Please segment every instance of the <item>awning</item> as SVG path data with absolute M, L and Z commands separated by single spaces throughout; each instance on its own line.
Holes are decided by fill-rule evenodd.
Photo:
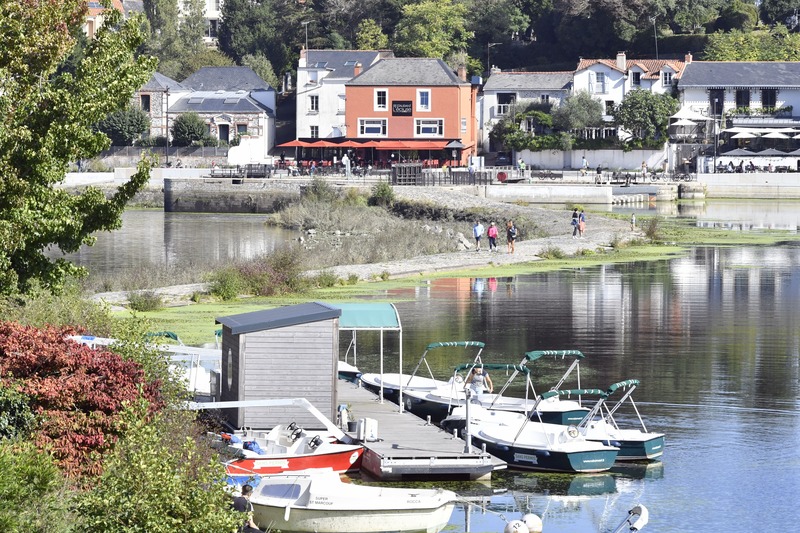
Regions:
M 675 114 L 670 118 L 679 119 L 686 119 L 696 121 L 708 121 L 713 120 L 713 117 L 705 116 L 698 112 L 692 110 L 688 107 L 683 107 Z
M 342 303 L 340 304 L 326 304 L 331 307 L 341 309 L 341 314 L 339 322 L 339 326 L 340 330 L 400 330 L 401 328 L 399 316 L 394 305 L 386 303 Z
M 285 143 L 279 144 L 278 147 L 310 147 L 311 143 L 299 140 L 300 139 L 294 139 L 296 140 L 289 141 Z

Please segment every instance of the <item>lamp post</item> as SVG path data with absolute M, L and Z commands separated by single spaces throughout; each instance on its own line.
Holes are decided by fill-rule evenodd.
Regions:
M 653 16 L 649 18 L 651 22 L 652 22 L 654 30 L 655 52 L 655 59 L 658 60 L 658 55 L 659 57 L 658 50 L 657 37 L 656 22 L 657 16 Z
M 169 90 L 168 86 L 165 90 L 165 129 L 166 127 L 165 136 L 165 166 L 169 166 L 169 147 L 170 143 L 169 126 L 169 115 L 168 111 L 169 107 Z
M 714 103 L 713 115 L 714 121 L 714 159 L 713 163 L 714 167 L 715 174 L 717 170 L 717 155 L 718 147 L 719 129 L 717 120 L 718 98 L 714 98 Z
M 491 74 L 491 73 L 490 51 L 492 47 L 500 44 L 502 43 L 494 42 L 488 42 L 487 45 L 487 79 Z

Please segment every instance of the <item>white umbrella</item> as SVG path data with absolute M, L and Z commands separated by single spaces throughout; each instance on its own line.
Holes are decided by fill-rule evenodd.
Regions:
M 783 133 L 776 131 L 770 131 L 772 132 L 766 134 L 762 136 L 763 138 L 778 139 L 787 139 L 790 137 L 784 133 Z
M 697 121 L 708 121 L 713 120 L 713 117 L 706 116 L 702 114 L 692 110 L 688 107 L 683 107 L 674 115 L 670 118 L 679 119 L 687 119 Z
M 791 138 L 796 139 L 800 139 L 800 134 L 796 134 L 798 135 L 795 135 Z
M 755 134 L 747 132 L 741 132 L 735 134 L 731 136 L 731 138 L 738 139 L 757 138 L 759 136 Z
M 696 122 L 693 121 L 689 119 L 682 118 L 673 123 L 672 126 L 697 126 Z

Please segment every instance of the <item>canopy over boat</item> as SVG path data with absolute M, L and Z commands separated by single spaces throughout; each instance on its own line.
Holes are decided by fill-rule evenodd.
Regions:
M 580 351 L 576 350 L 538 350 L 525 353 L 525 357 L 528 362 L 532 362 L 546 356 L 551 356 L 564 358 L 572 356 L 579 360 L 585 357 Z
M 576 389 L 554 390 L 549 391 L 542 394 L 542 399 L 545 399 L 557 396 L 562 396 L 566 397 L 587 395 L 602 396 L 607 396 L 607 392 L 600 389 L 592 388 L 590 389 Z
M 606 394 L 610 396 L 612 394 L 616 391 L 621 388 L 626 388 L 630 386 L 637 387 L 640 383 L 640 381 L 635 379 L 631 379 L 618 382 L 613 384 L 607 389 Z
M 441 347 L 456 347 L 460 346 L 465 347 L 475 347 L 484 348 L 486 344 L 480 341 L 446 341 L 444 342 L 437 342 L 431 343 L 426 347 L 426 351 L 429 350 Z
M 513 364 L 489 363 L 474 362 L 457 365 L 459 366 L 454 367 L 454 374 L 464 370 L 470 370 L 473 368 L 481 368 L 487 370 L 502 370 L 520 372 L 527 374 L 530 374 L 530 369 L 523 365 Z

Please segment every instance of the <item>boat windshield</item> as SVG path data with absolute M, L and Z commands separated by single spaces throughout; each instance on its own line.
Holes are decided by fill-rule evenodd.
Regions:
M 286 483 L 284 484 L 265 484 L 261 489 L 260 493 L 261 495 L 273 498 L 290 500 L 294 501 L 301 495 L 301 486 L 296 483 Z

